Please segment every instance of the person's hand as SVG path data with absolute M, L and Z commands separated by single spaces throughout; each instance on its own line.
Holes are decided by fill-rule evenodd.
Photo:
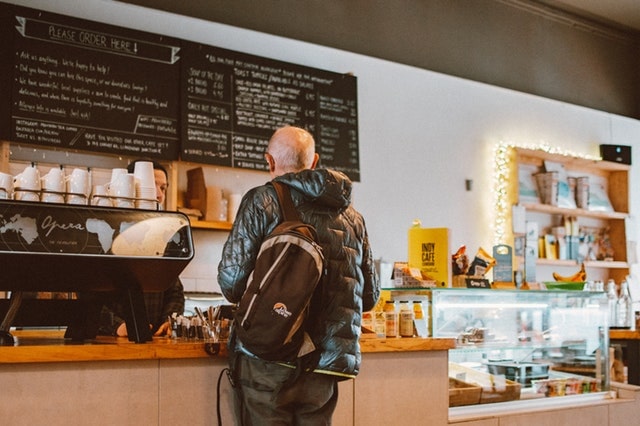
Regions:
M 116 331 L 116 336 L 119 337 L 126 337 L 128 336 L 126 323 L 124 322 L 119 325 L 119 326 Z M 168 322 L 163 324 L 155 334 L 155 336 L 163 335 L 158 333 L 164 328 L 168 330 L 169 326 Z M 150 329 L 153 327 L 152 324 L 148 324 Z
M 127 337 L 128 335 L 127 330 L 126 323 L 122 322 L 118 327 L 116 331 L 116 336 L 121 337 Z
M 162 323 L 158 329 L 155 333 L 154 336 L 171 336 L 171 326 L 169 321 L 165 321 L 167 322 Z

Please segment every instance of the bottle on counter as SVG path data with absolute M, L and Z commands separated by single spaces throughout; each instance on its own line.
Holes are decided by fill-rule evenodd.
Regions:
M 423 308 L 423 302 L 419 300 L 413 300 L 414 324 L 414 336 L 421 337 L 429 337 L 427 314 Z
M 377 309 L 373 312 L 375 313 L 374 320 L 374 325 L 375 329 L 376 337 L 381 338 L 386 338 L 386 323 L 385 312 L 381 309 Z
M 391 300 L 387 300 L 384 307 L 385 324 L 386 332 L 386 337 L 398 337 L 399 328 L 398 319 L 398 313 L 396 309 L 395 302 Z
M 621 283 L 620 294 L 617 301 L 617 326 L 623 328 L 633 328 L 634 323 L 633 314 L 632 301 L 629 290 L 628 283 L 625 279 Z
M 617 326 L 617 310 L 618 294 L 616 284 L 613 279 L 609 279 L 607 283 L 607 287 L 606 289 L 607 293 L 608 305 L 609 312 L 608 319 L 609 326 L 612 327 Z
M 404 300 L 405 301 L 400 301 L 399 322 L 399 332 L 401 337 L 414 337 L 414 314 L 413 310 L 408 301 Z
M 424 313 L 422 307 L 422 302 L 418 300 L 413 300 L 413 305 L 414 319 L 419 320 L 423 319 L 424 317 Z
M 375 316 L 375 312 L 373 311 L 366 311 L 362 313 L 362 322 L 361 324 L 363 328 L 373 331 L 375 330 L 375 324 L 374 326 L 375 320 L 374 321 Z

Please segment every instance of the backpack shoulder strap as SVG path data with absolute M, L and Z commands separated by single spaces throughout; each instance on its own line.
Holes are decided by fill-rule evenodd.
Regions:
M 300 221 L 300 217 L 298 212 L 295 207 L 292 200 L 289 186 L 282 183 L 276 181 L 272 181 L 272 184 L 277 194 L 281 210 L 285 221 L 292 221 L 296 220 Z

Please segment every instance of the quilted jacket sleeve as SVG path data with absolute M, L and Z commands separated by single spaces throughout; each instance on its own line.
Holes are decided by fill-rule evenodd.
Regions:
M 279 208 L 274 198 L 275 194 L 272 189 L 262 186 L 250 191 L 244 196 L 240 204 L 233 227 L 224 245 L 221 260 L 218 266 L 218 282 L 225 297 L 230 303 L 238 303 L 246 288 L 248 278 L 252 270 L 262 241 L 279 222 Z

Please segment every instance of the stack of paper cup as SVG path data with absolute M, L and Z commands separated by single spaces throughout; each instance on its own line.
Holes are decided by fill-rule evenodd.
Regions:
M 92 192 L 91 205 L 98 206 L 109 207 L 113 207 L 112 201 L 108 195 L 107 186 L 105 185 L 95 185 Z
M 90 177 L 88 169 L 78 168 L 73 170 L 71 174 L 66 177 L 67 189 L 67 195 L 66 200 L 67 204 L 86 205 L 88 200 L 88 196 L 90 192 Z
M 135 184 L 135 178 L 133 174 L 125 173 L 118 173 L 115 179 L 108 184 L 108 195 L 111 197 L 113 205 L 120 208 L 134 208 Z
M 135 196 L 136 200 L 135 204 L 136 208 L 145 209 L 156 209 L 156 190 L 153 163 L 146 161 L 137 161 L 134 166 L 135 186 Z
M 66 180 L 66 176 L 62 167 L 52 167 L 48 173 L 41 178 L 42 182 L 42 188 L 41 201 L 47 203 L 64 203 L 65 201 L 64 197 Z
M 29 201 L 40 201 L 41 180 L 39 171 L 35 164 L 32 165 L 25 168 L 23 172 L 13 177 L 14 197 L 16 200 Z

